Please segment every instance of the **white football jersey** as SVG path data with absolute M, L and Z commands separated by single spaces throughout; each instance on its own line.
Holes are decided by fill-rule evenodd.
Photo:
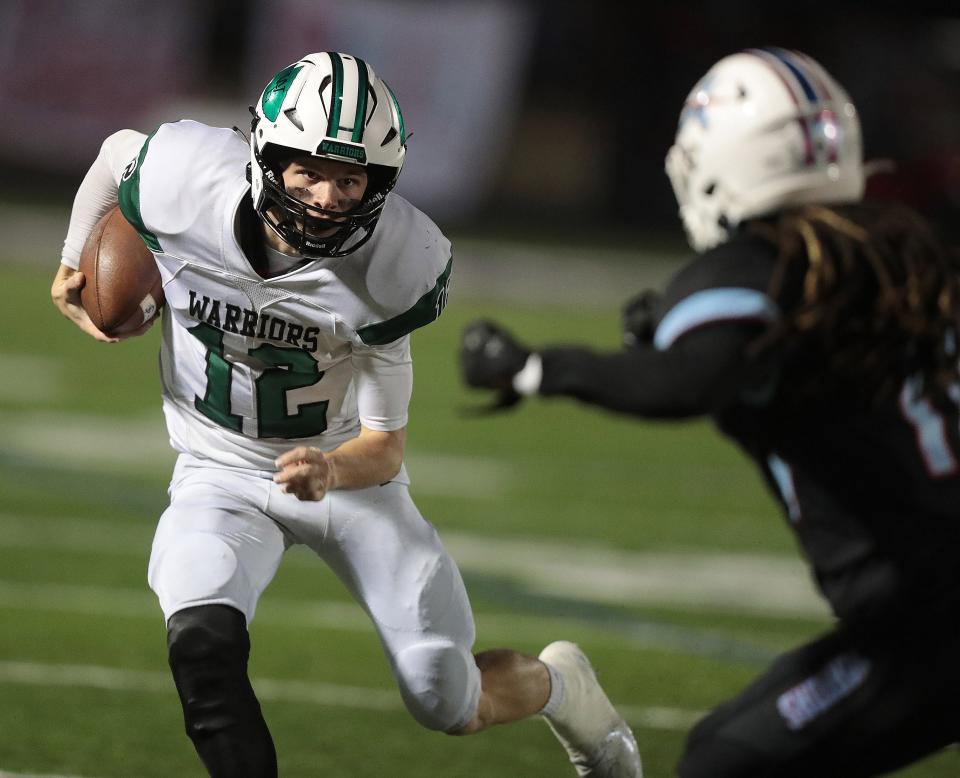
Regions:
M 174 449 L 231 466 L 273 471 L 275 457 L 298 444 L 330 449 L 358 433 L 360 424 L 377 431 L 404 428 L 412 385 L 409 332 L 437 318 L 446 303 L 452 263 L 450 244 L 433 222 L 398 195 L 390 194 L 371 240 L 347 256 L 312 261 L 278 277 L 265 279 L 254 271 L 238 240 L 238 212 L 251 207 L 246 168 L 250 150 L 236 132 L 187 121 L 162 125 L 146 142 L 124 172 L 118 192 L 122 212 L 153 250 L 163 279 L 165 299 L 161 368 L 165 416 Z

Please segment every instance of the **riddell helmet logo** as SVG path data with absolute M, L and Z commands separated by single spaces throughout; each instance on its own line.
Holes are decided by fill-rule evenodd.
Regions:
M 366 164 L 367 160 L 364 147 L 360 145 L 325 139 L 319 144 L 316 154 L 326 154 L 346 158 L 361 164 Z

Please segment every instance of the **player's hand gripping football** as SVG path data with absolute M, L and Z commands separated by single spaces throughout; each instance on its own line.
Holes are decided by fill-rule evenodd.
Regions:
M 517 341 L 507 330 L 490 321 L 480 320 L 472 323 L 466 327 L 463 334 L 459 356 L 461 372 L 464 381 L 471 387 L 497 390 L 497 401 L 487 410 L 497 410 L 514 406 L 522 398 L 512 387 L 513 378 L 524 366 L 531 352 Z
M 152 327 L 158 317 L 153 317 L 135 330 L 120 336 L 114 337 L 107 335 L 96 326 L 83 306 L 80 295 L 86 281 L 84 274 L 65 265 L 60 265 L 51 287 L 51 295 L 53 303 L 62 314 L 84 332 L 99 341 L 109 343 L 116 343 L 142 334 Z
M 110 343 L 117 342 L 121 339 L 108 336 L 95 326 L 81 303 L 80 293 L 85 283 L 85 278 L 83 274 L 65 265 L 61 265 L 55 277 L 51 287 L 51 296 L 54 304 L 63 315 L 70 320 L 84 332 L 99 341 Z
M 281 485 L 282 491 L 291 494 L 304 501 L 320 501 L 332 487 L 333 470 L 324 452 L 317 448 L 301 446 L 293 449 L 278 457 L 275 463 L 278 469 L 272 480 Z

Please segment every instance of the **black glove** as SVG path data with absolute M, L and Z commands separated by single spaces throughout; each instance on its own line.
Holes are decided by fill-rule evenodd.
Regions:
M 658 321 L 658 315 L 657 308 L 662 300 L 662 294 L 656 290 L 648 289 L 638 294 L 627 302 L 623 309 L 622 314 L 623 342 L 627 346 L 635 346 L 641 344 L 648 344 L 652 342 Z
M 472 387 L 492 389 L 498 391 L 498 398 L 488 410 L 498 410 L 515 405 L 522 398 L 512 387 L 513 378 L 524 366 L 531 352 L 515 340 L 511 334 L 492 322 L 481 320 L 469 324 L 464 330 L 459 354 L 461 373 L 466 384 Z

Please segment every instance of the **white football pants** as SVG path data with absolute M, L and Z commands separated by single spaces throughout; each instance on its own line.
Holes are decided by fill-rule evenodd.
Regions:
M 408 708 L 415 718 L 430 729 L 457 730 L 472 718 L 480 697 L 480 675 L 471 653 L 476 631 L 462 576 L 432 527 L 419 513 L 404 484 L 393 483 L 361 490 L 331 492 L 320 502 L 304 501 L 281 491 L 268 472 L 223 468 L 183 453 L 177 461 L 170 487 L 170 504 L 158 523 L 147 575 L 166 619 L 181 609 L 208 604 L 228 605 L 242 612 L 250 625 L 260 596 L 273 577 L 285 550 L 296 543 L 308 546 L 333 570 L 372 619 Z

